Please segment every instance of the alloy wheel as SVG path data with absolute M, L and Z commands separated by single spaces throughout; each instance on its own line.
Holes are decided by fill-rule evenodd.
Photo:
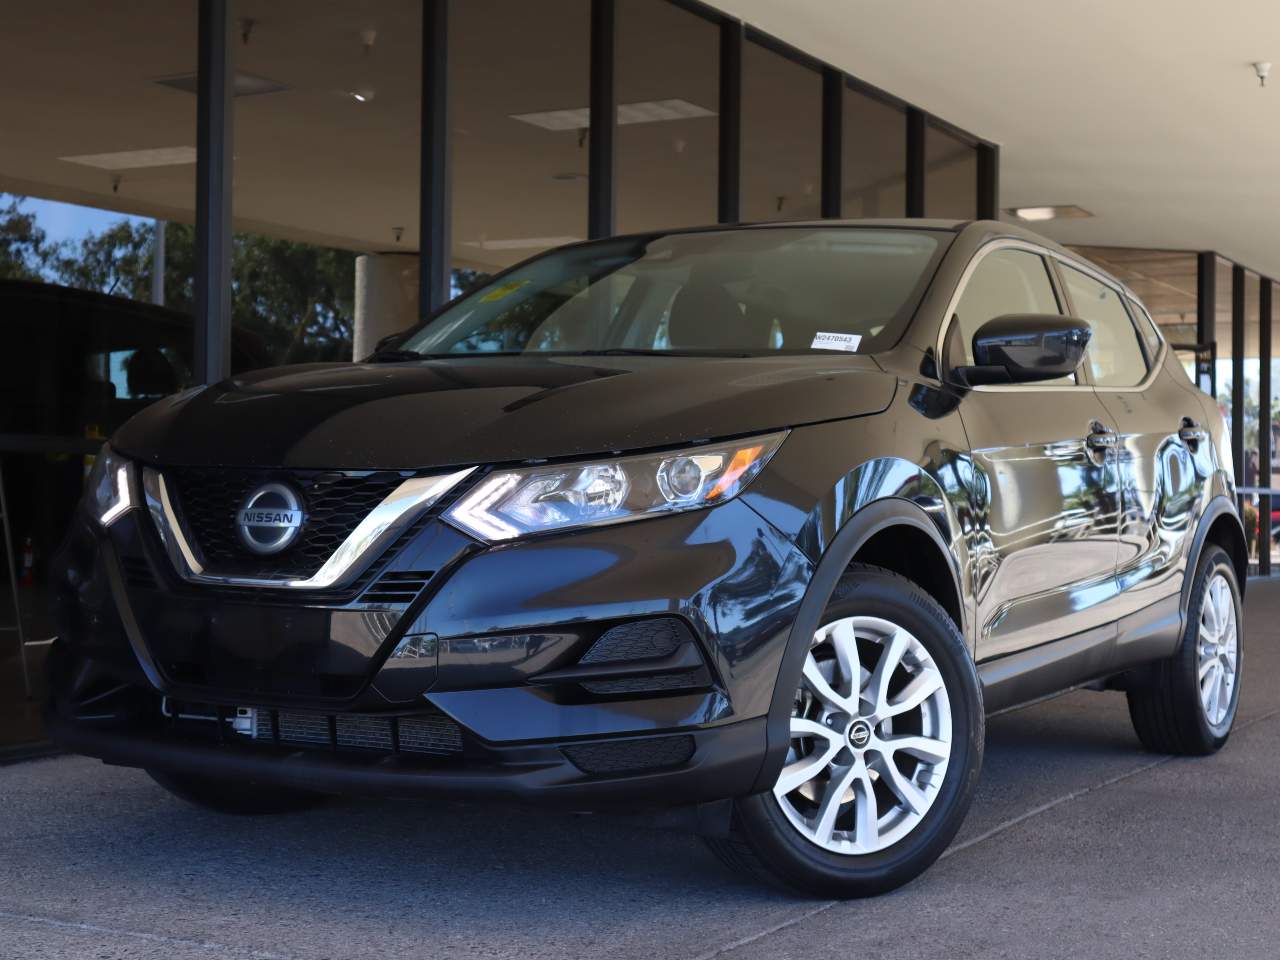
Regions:
M 939 795 L 952 752 L 952 713 L 944 678 L 926 647 L 915 636 L 894 623 L 875 617 L 859 616 L 840 618 L 817 629 L 807 655 L 790 722 L 790 743 L 785 765 L 773 790 L 775 801 L 795 829 L 808 840 L 829 851 L 849 855 L 865 855 L 885 849 L 902 839 L 922 821 Z
M 1213 575 L 1206 586 L 1204 599 L 1201 608 L 1197 642 L 1197 680 L 1199 685 L 1201 706 L 1211 728 L 1219 728 L 1227 721 L 1233 700 L 1237 676 L 1239 641 L 1234 595 L 1225 576 L 1220 572 Z

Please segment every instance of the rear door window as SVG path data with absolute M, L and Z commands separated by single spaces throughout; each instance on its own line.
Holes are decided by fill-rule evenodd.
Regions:
M 1095 386 L 1133 386 L 1142 382 L 1148 371 L 1147 361 L 1137 330 L 1120 294 L 1113 288 L 1074 268 L 1063 263 L 1062 277 L 1074 314 L 1089 323 L 1092 331 L 1086 357 Z

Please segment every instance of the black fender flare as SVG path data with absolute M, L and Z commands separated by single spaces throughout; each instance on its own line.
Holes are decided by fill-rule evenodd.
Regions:
M 868 504 L 853 514 L 837 533 L 818 563 L 789 632 L 775 683 L 767 719 L 765 756 L 752 792 L 769 790 L 781 771 L 790 739 L 790 719 L 794 695 L 799 684 L 805 656 L 822 615 L 839 580 L 861 547 L 877 533 L 892 526 L 910 526 L 926 533 L 944 557 L 950 558 L 950 552 L 935 523 L 922 507 L 912 501 L 895 497 L 887 497 Z M 964 598 L 953 562 L 947 563 L 958 598 Z
M 1184 622 L 1190 599 L 1190 593 L 1201 554 L 1211 528 L 1223 514 L 1230 515 L 1241 545 L 1247 543 L 1243 526 L 1233 499 L 1219 493 L 1210 500 L 1200 518 L 1187 558 L 1187 563 L 1180 599 L 1180 613 Z M 1247 577 L 1247 568 L 1243 572 L 1237 569 L 1239 590 L 1243 598 Z M 1232 555 L 1233 564 L 1237 564 L 1240 557 Z

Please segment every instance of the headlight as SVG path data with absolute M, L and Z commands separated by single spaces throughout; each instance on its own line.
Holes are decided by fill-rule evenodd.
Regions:
M 87 483 L 84 498 L 87 509 L 102 526 L 108 526 L 134 506 L 132 478 L 133 468 L 130 462 L 112 450 L 109 445 L 104 444 L 94 461 Z
M 529 534 L 621 522 L 663 513 L 700 508 L 729 500 L 743 490 L 776 451 L 787 434 L 781 432 L 727 443 L 706 445 L 678 451 L 577 464 L 541 466 L 493 472 L 446 513 L 447 520 L 485 541 L 502 541 Z

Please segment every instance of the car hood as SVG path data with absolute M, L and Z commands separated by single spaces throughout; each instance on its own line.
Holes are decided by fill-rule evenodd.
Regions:
M 719 358 L 667 356 L 523 358 L 485 357 L 383 364 L 316 364 L 276 368 L 247 374 L 157 402 L 126 423 L 111 441 L 124 455 L 164 464 L 341 469 L 410 469 L 576 456 L 668 446 L 881 412 L 891 403 L 896 381 L 866 356 Z

